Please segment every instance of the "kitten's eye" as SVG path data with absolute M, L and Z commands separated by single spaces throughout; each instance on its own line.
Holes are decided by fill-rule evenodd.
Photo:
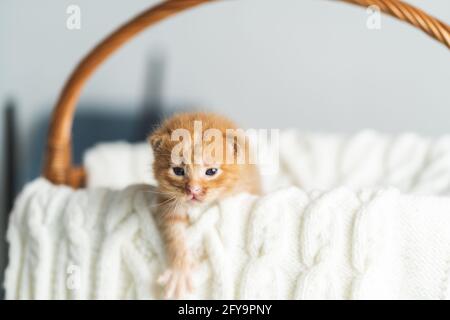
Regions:
M 205 174 L 209 176 L 213 176 L 217 173 L 218 169 L 216 168 L 210 168 L 206 170 Z
M 185 172 L 183 168 L 179 167 L 174 167 L 173 170 L 174 174 L 178 176 L 184 176 Z

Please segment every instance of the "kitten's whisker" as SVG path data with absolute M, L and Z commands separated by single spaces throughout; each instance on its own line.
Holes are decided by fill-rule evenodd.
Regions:
M 154 205 L 155 207 L 160 206 L 162 206 L 166 204 L 175 201 L 173 200 L 177 200 L 175 199 L 178 197 L 174 196 L 173 197 L 166 200 L 162 202 L 158 203 Z
M 146 191 L 143 190 L 142 193 L 147 194 L 151 194 L 157 197 L 159 196 L 160 197 L 169 198 L 167 197 L 174 198 L 178 196 L 178 194 L 174 193 L 164 192 Z
M 176 195 L 176 193 L 172 192 L 163 192 L 159 191 L 147 190 L 141 190 L 145 193 L 161 194 L 164 195 Z
M 180 203 L 181 202 L 177 199 L 175 199 L 175 200 L 164 206 L 163 209 L 166 209 L 160 214 L 164 217 L 168 216 L 169 215 L 174 212 L 176 212 Z
M 155 205 L 150 205 L 149 208 L 163 208 L 167 206 L 167 204 L 153 204 Z
M 144 193 L 149 193 L 159 195 L 175 197 L 179 195 L 175 192 L 167 191 L 162 191 L 152 190 L 143 188 L 138 190 Z

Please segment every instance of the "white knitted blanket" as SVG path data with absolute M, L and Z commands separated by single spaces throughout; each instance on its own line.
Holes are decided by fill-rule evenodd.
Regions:
M 434 195 L 450 195 L 450 134 L 434 139 L 426 138 L 415 134 L 387 135 L 368 130 L 352 135 L 302 133 L 295 130 L 288 130 L 280 133 L 280 170 L 274 174 L 263 176 L 263 182 L 268 192 L 294 185 L 304 190 L 327 190 L 345 185 L 351 189 L 395 187 L 404 192 Z M 141 183 L 155 184 L 151 168 L 153 157 L 147 144 L 129 144 L 124 142 L 103 143 L 87 151 L 84 161 L 88 174 L 88 186 L 93 187 L 106 187 L 120 189 L 132 184 Z
M 448 137 L 436 140 L 429 140 L 410 135 L 390 137 L 367 131 L 353 137 L 318 135 L 301 135 L 295 132 L 286 132 L 281 139 L 283 170 L 278 177 L 266 177 L 266 183 L 273 188 L 266 196 L 257 197 L 244 194 L 226 200 L 204 211 L 190 212 L 192 224 L 188 232 L 189 245 L 197 255 L 198 263 L 194 276 L 196 291 L 190 298 L 259 299 L 363 299 L 367 298 L 450 299 L 450 146 Z M 9 225 L 10 258 L 5 283 L 7 298 L 42 299 L 132 298 L 147 299 L 162 298 L 162 291 L 156 280 L 166 267 L 162 242 L 150 212 L 154 207 L 150 186 L 137 185 L 121 190 L 93 187 L 78 191 L 52 185 L 42 178 L 28 185 L 17 200 Z M 304 188 L 282 187 L 291 183 Z M 318 186 L 330 191 L 314 191 Z M 124 170 L 123 178 L 132 180 Z M 104 160 L 110 158 L 103 149 Z M 336 188 L 334 184 L 348 185 Z

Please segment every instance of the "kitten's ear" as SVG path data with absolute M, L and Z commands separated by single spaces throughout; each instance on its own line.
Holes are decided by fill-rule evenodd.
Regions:
M 160 151 L 167 136 L 167 134 L 163 133 L 162 133 L 158 130 L 157 130 L 148 137 L 148 141 L 152 147 L 153 151 L 156 152 Z

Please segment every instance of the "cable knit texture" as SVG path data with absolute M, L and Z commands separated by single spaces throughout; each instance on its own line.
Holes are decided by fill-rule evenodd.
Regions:
M 261 197 L 242 194 L 225 200 L 207 209 L 191 211 L 188 244 L 197 257 L 198 264 L 194 272 L 195 294 L 186 298 L 243 299 L 450 299 L 450 201 L 449 192 L 450 170 L 450 141 L 447 136 L 437 140 L 428 140 L 414 135 L 386 136 L 367 131 L 354 136 L 310 135 L 288 130 L 281 135 L 281 173 L 264 179 L 269 193 Z M 10 244 L 10 257 L 5 283 L 7 299 L 122 299 L 126 298 L 157 299 L 162 297 L 162 291 L 156 280 L 166 266 L 163 244 L 151 212 L 155 207 L 150 185 L 133 185 L 121 190 L 121 183 L 134 183 L 137 175 L 131 176 L 125 169 L 129 163 L 124 160 L 111 166 L 120 177 L 109 189 L 97 186 L 107 183 L 107 177 L 99 173 L 88 189 L 75 191 L 67 187 L 55 186 L 41 178 L 27 185 L 17 200 L 11 217 L 7 236 Z M 113 144 L 95 148 L 87 154 L 88 173 L 96 166 L 106 170 L 115 152 L 126 149 L 131 152 L 144 147 Z M 124 153 L 117 158 L 144 162 Z
M 280 162 L 278 173 L 264 175 L 263 180 L 267 192 L 294 185 L 304 190 L 328 190 L 345 185 L 351 189 L 395 187 L 404 192 L 417 194 L 450 195 L 450 134 L 433 140 L 411 133 L 396 135 L 387 135 L 368 130 L 353 135 L 305 133 L 294 130 L 281 131 L 279 142 Z M 141 183 L 155 184 L 151 168 L 153 156 L 147 144 L 128 144 L 124 142 L 103 143 L 87 151 L 85 158 L 85 164 L 88 175 L 88 186 L 122 189 L 132 184 Z

